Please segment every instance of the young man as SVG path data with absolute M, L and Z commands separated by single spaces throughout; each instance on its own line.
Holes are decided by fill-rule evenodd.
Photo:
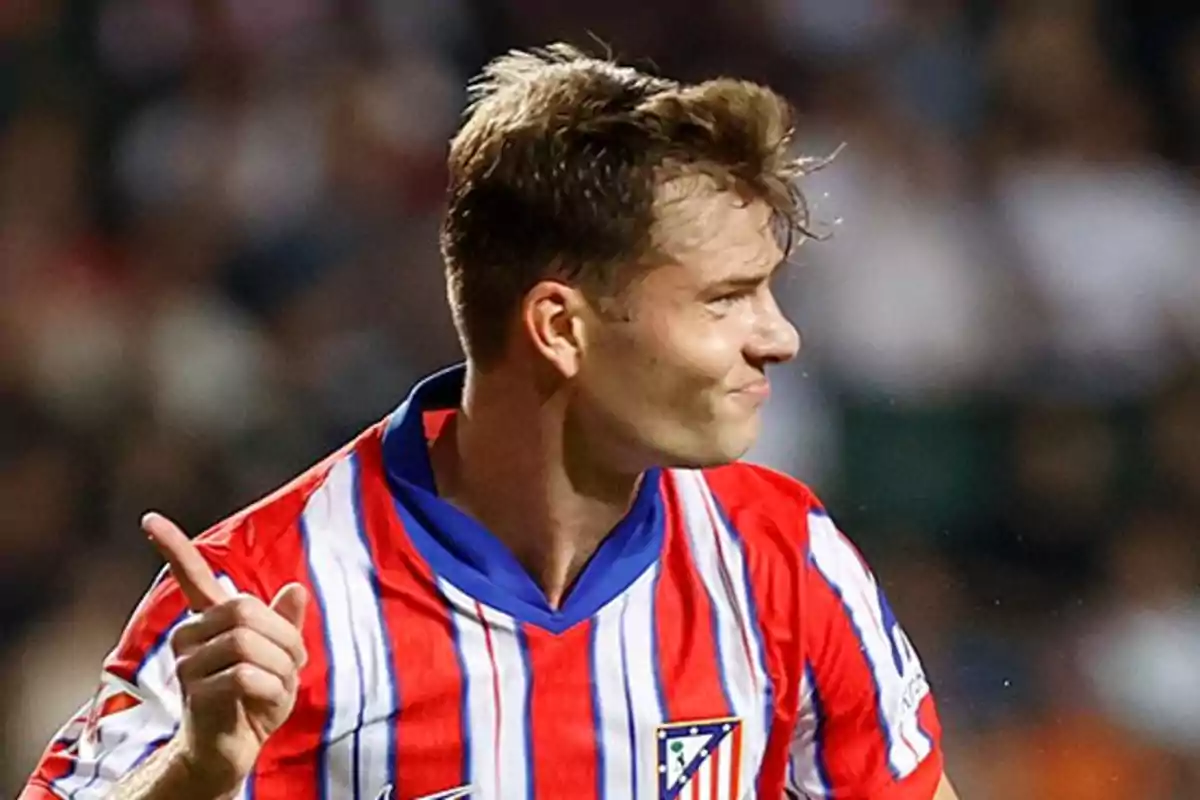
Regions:
M 790 157 L 790 108 L 765 87 L 727 80 L 684 86 L 558 47 L 499 58 L 473 87 L 472 110 L 451 146 L 449 206 L 442 233 L 449 297 L 468 360 L 419 384 L 395 413 L 280 491 L 192 541 L 161 516 L 148 515 L 143 526 L 170 563 L 107 660 L 97 697 L 56 738 L 21 797 L 195 800 L 345 798 L 621 799 L 834 797 L 911 800 L 954 797 L 943 775 L 938 723 L 922 668 L 869 570 L 808 490 L 789 478 L 737 461 L 757 435 L 768 367 L 796 356 L 799 336 L 775 304 L 769 281 L 806 221 L 797 181 L 807 164 Z

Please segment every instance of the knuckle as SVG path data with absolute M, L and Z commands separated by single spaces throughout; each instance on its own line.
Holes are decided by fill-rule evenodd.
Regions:
M 232 670 L 232 682 L 239 692 L 244 693 L 251 691 L 255 685 L 256 681 L 256 671 L 254 667 L 248 664 L 243 663 L 235 666 Z
M 248 624 L 261 614 L 266 605 L 255 596 L 247 594 L 243 594 L 237 596 L 230 601 L 235 613 L 235 619 L 242 624 Z
M 247 660 L 253 655 L 253 639 L 251 631 L 243 627 L 233 629 L 226 634 L 227 646 L 233 656 L 239 660 Z
M 302 637 L 298 635 L 293 636 L 289 635 L 281 645 L 282 649 L 286 651 L 293 659 L 300 661 L 306 657 L 306 646 Z
M 191 681 L 194 671 L 194 656 L 189 654 L 178 657 L 175 664 L 175 672 L 181 684 L 186 684 Z
M 250 622 L 252 618 L 252 609 L 248 601 L 243 597 L 238 597 L 227 601 L 225 607 L 228 618 L 235 626 L 239 626 L 244 625 Z

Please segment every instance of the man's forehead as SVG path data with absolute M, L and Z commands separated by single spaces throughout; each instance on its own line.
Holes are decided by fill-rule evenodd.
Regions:
M 782 259 L 783 254 L 775 235 L 773 210 L 765 200 L 745 196 L 735 191 L 721 189 L 707 176 L 684 176 L 665 182 L 661 185 L 656 204 L 656 221 L 653 233 L 656 250 L 674 260 L 689 260 L 707 255 L 740 253 L 739 260 L 748 259 L 774 265 Z

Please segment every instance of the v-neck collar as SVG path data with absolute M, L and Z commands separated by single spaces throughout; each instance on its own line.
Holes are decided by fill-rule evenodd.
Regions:
M 631 508 L 600 545 L 558 610 L 550 606 L 542 590 L 505 545 L 480 523 L 438 496 L 428 449 L 430 428 L 460 407 L 465 368 L 460 364 L 433 374 L 416 385 L 409 396 L 390 417 L 383 436 L 383 462 L 398 515 L 414 545 L 436 574 L 477 600 L 519 620 L 559 634 L 591 616 L 620 595 L 657 560 L 662 548 L 665 519 L 659 470 L 649 470 L 643 477 Z

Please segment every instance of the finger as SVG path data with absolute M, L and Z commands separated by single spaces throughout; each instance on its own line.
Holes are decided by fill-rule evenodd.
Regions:
M 303 585 L 296 583 L 291 583 L 282 588 L 271 602 L 271 609 L 298 629 L 302 629 L 308 600 L 308 593 Z
M 181 684 L 188 686 L 242 662 L 263 669 L 278 677 L 285 683 L 299 668 L 299 664 L 284 650 L 254 630 L 242 627 L 227 631 L 178 659 L 176 668 Z
M 192 685 L 189 697 L 193 704 L 216 698 L 224 698 L 269 704 L 283 705 L 289 702 L 291 695 L 284 683 L 276 676 L 258 667 L 244 663 L 234 665 L 201 680 Z
M 227 599 L 230 595 L 219 583 L 212 570 L 195 545 L 180 528 L 161 514 L 149 512 L 142 519 L 142 528 L 169 564 L 172 575 L 179 584 L 193 611 L 203 611 Z
M 177 657 L 181 657 L 230 630 L 243 627 L 255 631 L 283 650 L 299 665 L 306 663 L 307 657 L 301 632 L 289 621 L 254 596 L 243 594 L 226 601 L 181 624 L 172 635 L 171 642 L 172 648 Z

